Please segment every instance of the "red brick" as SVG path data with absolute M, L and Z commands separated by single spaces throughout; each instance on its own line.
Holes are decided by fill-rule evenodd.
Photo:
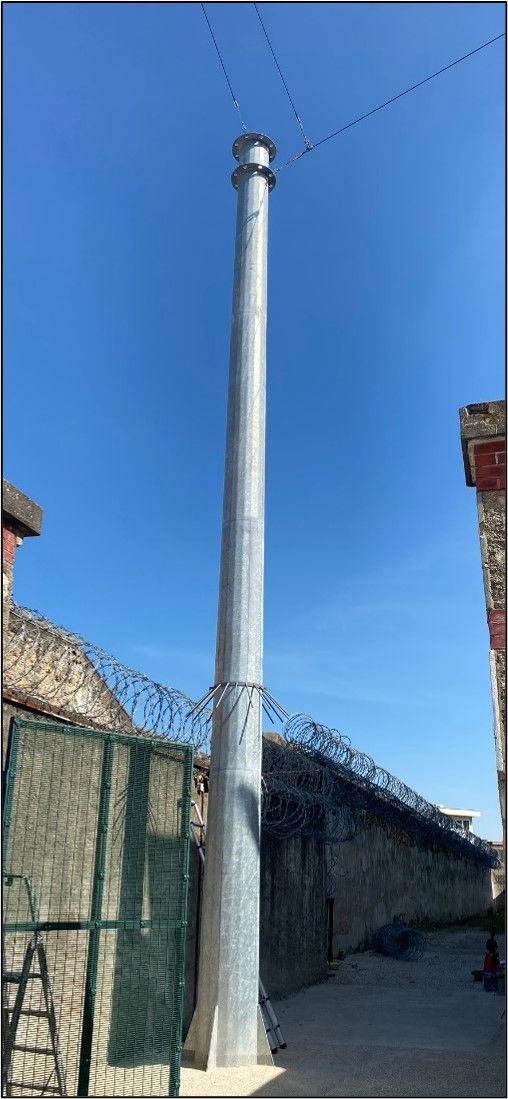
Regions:
M 491 454 L 487 456 L 483 456 L 475 461 L 475 466 L 476 470 L 502 466 L 505 464 L 505 456 L 503 452 L 498 452 L 495 454 Z
M 14 532 L 5 526 L 3 529 L 3 560 L 10 563 L 14 560 L 15 548 L 16 545 Z
M 479 458 L 475 462 L 475 467 L 477 470 L 486 468 L 490 466 L 503 466 L 505 463 L 505 456 L 503 452 L 498 452 Z
M 501 608 L 497 608 L 488 610 L 488 622 L 490 638 L 490 648 L 496 650 L 504 650 L 506 645 L 506 621 L 505 610 Z
M 476 466 L 476 488 L 481 491 L 485 490 L 505 489 L 505 465 L 503 464 L 483 466 Z
M 476 468 L 477 474 L 481 474 L 482 476 L 486 476 L 490 475 L 497 476 L 499 472 L 502 467 L 492 458 L 488 463 L 477 463 Z
M 505 452 L 505 440 L 500 437 L 496 437 L 493 441 L 486 443 L 475 443 L 475 456 L 480 455 L 499 452 Z
M 505 439 L 499 436 L 485 443 L 475 443 L 474 448 L 474 462 L 476 486 L 479 491 L 505 490 L 505 452 L 506 448 Z
M 505 472 L 503 466 L 487 466 L 487 469 L 476 469 L 476 484 L 478 488 L 482 488 L 479 482 L 487 480 L 496 480 L 498 476 L 502 479 Z

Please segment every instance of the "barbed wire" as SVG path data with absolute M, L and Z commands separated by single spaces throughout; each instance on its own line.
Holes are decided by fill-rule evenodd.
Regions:
M 4 691 L 14 696 L 18 702 L 38 703 L 42 709 L 75 722 L 80 720 L 99 728 L 111 728 L 118 732 L 153 734 L 191 742 L 195 749 L 204 751 L 209 747 L 211 711 L 192 712 L 193 702 L 180 691 L 156 682 L 146 675 L 123 664 L 103 648 L 62 627 L 56 626 L 38 612 L 12 604 L 10 611 L 8 644 L 5 648 L 4 677 Z
M 303 714 L 291 716 L 284 726 L 283 734 L 287 742 L 330 769 L 334 779 L 334 796 L 345 804 L 381 818 L 409 834 L 418 842 L 443 846 L 465 857 L 474 859 L 492 867 L 498 865 L 498 857 L 489 843 L 471 833 L 462 834 L 455 830 L 447 817 L 437 808 L 395 776 L 376 764 L 372 758 L 353 747 L 347 737 Z
M 303 714 L 288 716 L 286 709 L 264 688 L 260 688 L 266 712 L 283 722 L 281 736 L 269 735 L 263 738 L 262 820 L 265 829 L 279 836 L 303 835 L 331 845 L 352 840 L 365 813 L 381 819 L 410 835 L 416 841 L 440 846 L 470 859 L 495 867 L 500 862 L 491 845 L 470 833 L 464 836 L 454 830 L 448 818 L 415 791 L 351 745 L 349 738 Z M 69 722 L 115 731 L 160 736 L 190 743 L 198 753 L 209 752 L 212 714 L 209 702 L 217 706 L 213 688 L 197 703 L 175 688 L 165 686 L 120 662 L 101 647 L 64 628 L 55 625 L 38 612 L 11 603 L 8 638 L 4 661 L 4 696 Z
M 329 769 L 281 740 L 265 735 L 263 739 L 262 772 L 262 821 L 264 829 L 280 836 L 301 835 L 318 839 L 322 843 L 340 843 L 353 838 L 357 829 L 357 820 L 349 807 L 336 799 L 333 777 Z

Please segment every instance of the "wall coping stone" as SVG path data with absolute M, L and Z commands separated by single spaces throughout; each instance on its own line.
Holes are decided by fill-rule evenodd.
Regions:
M 461 440 L 466 480 L 466 484 L 471 487 L 475 484 L 470 463 L 470 443 L 486 441 L 494 437 L 504 438 L 506 433 L 506 404 L 504 400 L 499 400 L 468 405 L 459 409 Z
M 7 523 L 14 529 L 15 533 L 22 537 L 40 536 L 42 526 L 43 510 L 38 504 L 7 481 L 3 480 L 2 514 Z

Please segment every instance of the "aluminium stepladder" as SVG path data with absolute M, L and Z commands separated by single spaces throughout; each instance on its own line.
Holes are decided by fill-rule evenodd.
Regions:
M 67 1096 L 65 1072 L 60 1047 L 57 1023 L 43 937 L 39 930 L 34 930 L 25 951 L 21 971 L 10 971 L 3 967 L 2 978 L 3 1051 L 2 1078 L 2 1093 L 10 1097 L 13 1088 L 38 1094 L 42 1096 L 47 1094 Z M 34 1059 L 52 1057 L 54 1065 L 46 1080 L 40 1081 L 35 1079 L 35 1068 L 31 1079 L 14 1079 L 11 1075 L 12 1058 L 15 1051 L 30 1054 Z M 27 1040 L 16 1041 L 18 1028 L 21 1017 L 46 1019 L 49 1035 L 47 1045 L 33 1044 Z M 34 924 L 38 922 L 37 903 L 30 879 L 26 875 L 3 873 L 7 887 L 16 879 L 23 881 L 27 889 L 30 914 Z M 23 1007 L 28 987 L 28 981 L 40 980 L 43 994 L 44 1008 Z M 8 997 L 9 987 L 18 985 L 14 1003 L 9 1006 Z M 57 1086 L 50 1083 L 54 1075 Z M 38 970 L 32 968 L 37 960 Z
M 285 1049 L 286 1045 L 273 1007 L 262 982 L 259 977 L 259 996 L 258 1001 L 271 1053 L 275 1054 L 281 1049 Z M 197 804 L 192 800 L 191 807 L 195 813 L 198 822 L 190 820 L 190 827 L 191 835 L 196 845 L 201 862 L 205 864 L 205 848 L 206 826 Z

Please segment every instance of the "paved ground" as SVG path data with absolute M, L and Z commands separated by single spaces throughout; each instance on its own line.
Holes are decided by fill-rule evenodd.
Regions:
M 487 934 L 481 930 L 457 928 L 428 934 L 428 951 L 418 963 L 403 963 L 369 953 L 349 955 L 332 978 L 275 1005 L 288 1047 L 276 1055 L 274 1068 L 219 1070 L 207 1073 L 183 1067 L 181 1096 L 354 1097 L 468 1097 L 495 1099 L 506 1095 L 504 1036 L 505 1030 L 504 997 L 484 992 L 481 984 L 474 984 L 470 970 L 481 966 Z M 505 955 L 504 937 L 498 936 L 501 958 Z

